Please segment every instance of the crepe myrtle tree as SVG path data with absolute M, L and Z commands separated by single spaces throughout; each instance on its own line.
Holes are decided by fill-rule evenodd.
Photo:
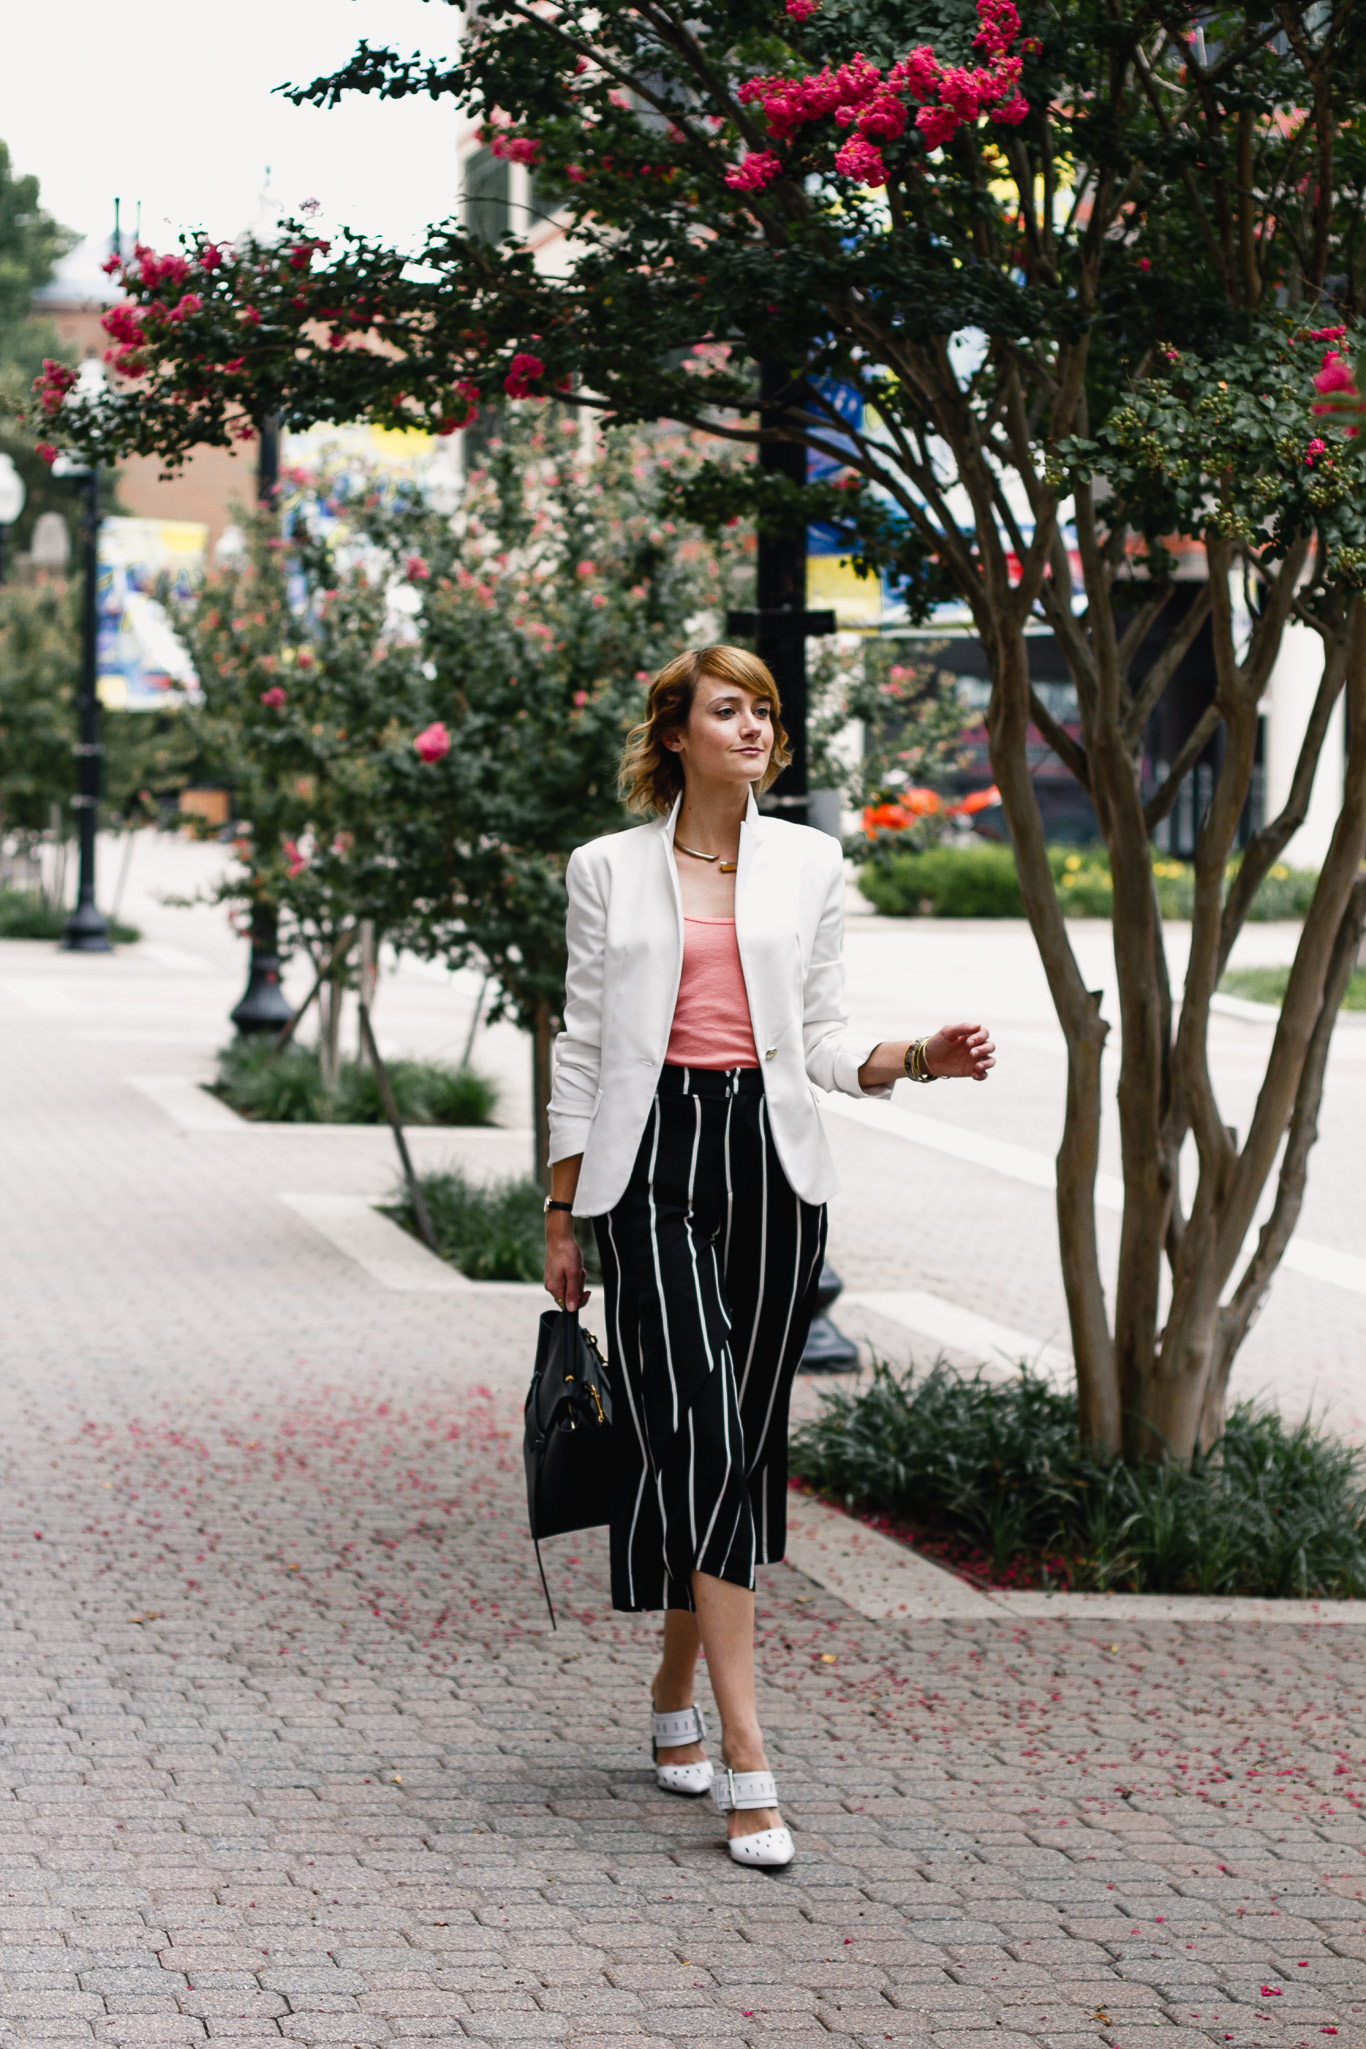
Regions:
M 195 774 L 232 791 L 235 821 L 234 860 L 214 893 L 248 912 L 261 900 L 277 906 L 285 919 L 286 945 L 302 946 L 326 975 L 320 1039 L 325 1067 L 334 1068 L 346 960 L 338 942 L 354 939 L 360 920 L 395 914 L 381 793 L 385 756 L 410 747 L 421 709 L 420 653 L 409 607 L 394 600 L 431 572 L 413 544 L 429 527 L 425 508 L 359 471 L 332 478 L 295 471 L 286 477 L 274 505 L 243 515 L 246 559 L 208 577 L 181 622 L 201 683 L 201 696 L 179 715 Z
M 1341 973 L 1356 928 L 1364 720 L 1355 718 L 1348 793 L 1248 1136 L 1240 1146 L 1219 1117 L 1205 1059 L 1209 995 L 1260 863 L 1301 820 L 1328 709 L 1344 687 L 1359 701 L 1358 443 L 1312 410 L 1325 369 L 1314 333 L 1355 319 L 1363 282 L 1362 30 L 1346 0 L 1247 0 L 1191 16 L 1174 0 L 1017 6 L 995 0 L 480 0 L 448 64 L 364 45 L 341 72 L 292 89 L 296 100 L 327 107 L 349 92 L 446 97 L 481 120 L 493 151 L 534 168 L 536 198 L 566 229 L 564 261 L 552 267 L 447 222 L 431 228 L 421 260 L 350 234 L 329 248 L 301 229 L 275 247 L 227 251 L 194 236 L 174 255 L 137 254 L 108 320 L 125 386 L 76 430 L 56 371 L 42 402 L 93 449 L 181 455 L 268 412 L 457 429 L 484 400 L 547 394 L 618 419 L 679 421 L 770 459 L 711 482 L 710 503 L 776 523 L 842 516 L 851 551 L 900 575 L 914 616 L 948 595 L 966 604 L 991 666 L 988 736 L 1027 909 L 1068 1046 L 1068 1080 L 1056 1199 L 1084 1437 L 1099 1447 L 1183 1459 L 1218 1435 L 1227 1370 L 1294 1220 Z M 1074 957 L 1050 874 L 1026 745 L 1032 721 L 1089 791 L 1114 874 L 1124 1218 L 1112 1311 L 1093 1214 L 1107 1025 Z M 1223 773 L 1201 831 L 1199 900 L 1188 981 L 1174 1037 L 1149 843 L 1191 762 L 1188 749 L 1159 790 L 1144 787 L 1146 721 L 1206 620 L 1214 636 L 1220 687 L 1200 737 L 1224 729 Z M 1293 616 L 1324 634 L 1324 683 L 1286 813 L 1264 829 L 1225 902 L 1225 862 L 1246 795 L 1255 704 Z M 1058 636 L 1077 686 L 1082 738 L 1065 734 L 1030 690 L 1025 631 L 1042 619 Z M 1153 655 L 1173 534 L 1205 543 L 1208 584 Z M 843 463 L 844 492 L 804 493 L 791 443 Z M 1272 1223 L 1249 1262 L 1239 1251 L 1286 1134 Z M 1175 1163 L 1188 1128 L 1200 1152 L 1188 1215 Z M 1253 624 L 1244 644 L 1228 592 L 1240 574 Z M 1172 1265 L 1172 1308 L 1160 1312 L 1163 1258 Z M 860 427 L 841 400 L 852 389 L 865 401 Z

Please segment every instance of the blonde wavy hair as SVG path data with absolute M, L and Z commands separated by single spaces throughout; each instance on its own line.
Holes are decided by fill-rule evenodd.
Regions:
M 771 671 L 757 656 L 727 645 L 714 645 L 680 653 L 655 675 L 648 692 L 645 719 L 628 733 L 619 771 L 619 785 L 626 809 L 643 816 L 667 814 L 685 785 L 681 757 L 664 744 L 666 735 L 686 727 L 698 685 L 704 677 L 733 685 L 769 702 L 775 741 L 767 770 L 755 786 L 757 791 L 766 790 L 792 758 L 787 734 L 781 723 L 781 700 Z

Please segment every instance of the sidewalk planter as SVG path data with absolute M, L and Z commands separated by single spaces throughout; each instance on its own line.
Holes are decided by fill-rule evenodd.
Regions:
M 1278 1413 L 1244 1404 L 1233 1409 L 1217 1453 L 1185 1468 L 1104 1462 L 1080 1446 L 1075 1402 L 1024 1366 L 1009 1382 L 956 1375 L 940 1363 L 927 1372 L 898 1374 L 881 1364 L 861 1387 L 824 1393 L 822 1412 L 794 1434 L 792 1470 L 806 1484 L 981 1584 L 1004 1587 L 1301 1598 L 1358 1598 L 1366 1594 L 1366 1469 L 1361 1451 L 1321 1432 L 1309 1419 L 1289 1426 Z

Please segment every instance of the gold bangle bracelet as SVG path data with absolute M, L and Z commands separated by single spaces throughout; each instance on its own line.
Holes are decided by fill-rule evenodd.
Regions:
M 929 1070 L 926 1058 L 927 1038 L 923 1038 L 909 1045 L 903 1061 L 904 1071 L 908 1079 L 921 1084 L 927 1084 L 938 1078 Z

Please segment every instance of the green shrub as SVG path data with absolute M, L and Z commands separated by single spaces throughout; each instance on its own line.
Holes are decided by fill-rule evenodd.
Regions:
M 916 853 L 888 852 L 868 861 L 859 872 L 859 888 L 879 912 L 891 916 L 933 915 L 942 917 L 1019 918 L 1024 914 L 1012 850 L 1006 845 L 984 842 L 963 848 L 937 847 Z
M 1291 1427 L 1275 1412 L 1241 1404 L 1232 1411 L 1218 1452 L 1187 1470 L 1101 1461 L 1078 1444 L 1076 1395 L 1059 1393 L 1026 1366 L 1008 1382 L 953 1375 L 941 1362 L 927 1373 L 898 1375 L 882 1364 L 860 1388 L 824 1391 L 822 1412 L 795 1433 L 791 1456 L 795 1473 L 847 1505 L 891 1514 L 914 1534 L 979 1554 L 983 1576 L 1090 1588 L 1297 1597 L 1358 1597 L 1366 1592 L 1366 1479 L 1361 1452 L 1322 1433 L 1308 1419 Z
M 992 842 L 940 846 L 920 852 L 898 851 L 884 840 L 859 871 L 859 888 L 881 914 L 890 916 L 1022 917 L 1024 913 L 1011 847 Z M 1055 846 L 1047 853 L 1057 891 L 1067 916 L 1109 918 L 1113 910 L 1113 887 L 1107 852 Z M 1253 922 L 1303 917 L 1317 884 L 1316 872 L 1292 870 L 1277 863 L 1260 886 L 1248 916 Z M 1154 886 L 1163 917 L 1179 920 L 1190 919 L 1194 898 L 1194 872 L 1191 865 L 1153 853 Z M 1237 873 L 1237 861 L 1229 864 L 1228 881 Z
M 495 1083 L 471 1069 L 412 1061 L 390 1062 L 388 1071 L 401 1118 L 405 1123 L 456 1126 L 488 1125 L 499 1095 Z M 344 1063 L 339 1076 L 334 1121 L 354 1123 L 377 1123 L 385 1120 L 377 1079 L 369 1064 Z
M 291 1047 L 278 1055 L 269 1037 L 236 1040 L 220 1053 L 216 1092 L 243 1116 L 256 1121 L 376 1124 L 386 1121 L 377 1082 L 369 1065 L 343 1061 L 335 1090 L 326 1087 L 315 1050 Z M 388 1067 L 401 1119 L 405 1124 L 460 1126 L 489 1124 L 499 1098 L 496 1084 L 473 1070 L 413 1061 L 396 1061 Z
M 432 1221 L 439 1255 L 475 1280 L 541 1281 L 544 1270 L 545 1253 L 543 1193 L 539 1183 L 530 1177 L 485 1185 L 473 1184 L 458 1169 L 422 1177 L 421 1184 Z M 397 1197 L 390 1213 L 410 1230 L 416 1229 L 406 1189 Z
M 1318 871 L 1291 869 L 1278 862 L 1271 869 L 1258 890 L 1250 915 L 1254 921 L 1301 920 L 1309 909 L 1318 879 Z
M 1290 974 L 1289 965 L 1235 969 L 1227 971 L 1219 984 L 1221 992 L 1249 1000 L 1279 1007 L 1283 1001 Z M 1351 1010 L 1366 1010 L 1366 969 L 1357 969 L 1350 979 L 1342 1007 Z
M 1 889 L 0 894 L 0 938 L 59 941 L 63 935 L 70 914 L 66 909 L 52 909 L 37 890 Z M 110 937 L 116 944 L 134 944 L 142 937 L 139 929 L 114 920 L 109 927 Z

